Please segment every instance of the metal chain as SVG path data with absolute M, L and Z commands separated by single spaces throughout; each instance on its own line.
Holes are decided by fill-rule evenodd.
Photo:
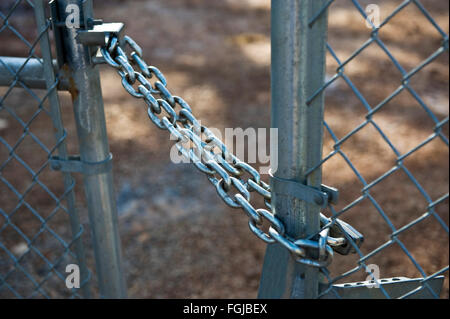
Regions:
M 132 50 L 129 58 L 117 37 L 112 37 L 106 46 L 101 48 L 101 52 L 107 64 L 115 68 L 122 79 L 122 84 L 126 91 L 133 97 L 143 99 L 147 106 L 147 112 L 150 119 L 158 128 L 169 131 L 176 140 L 176 146 L 179 152 L 193 163 L 204 174 L 215 187 L 222 200 L 230 207 L 243 210 L 249 217 L 249 228 L 257 237 L 267 243 L 273 243 L 277 242 L 289 250 L 297 262 L 319 268 L 327 267 L 331 263 L 333 256 L 333 249 L 329 246 L 328 228 L 321 232 L 318 241 L 304 239 L 296 240 L 287 235 L 283 224 L 271 211 L 271 190 L 269 185 L 263 182 L 258 171 L 229 152 L 224 143 L 220 140 L 206 127 L 200 124 L 193 114 L 190 105 L 180 97 L 172 95 L 167 86 L 167 82 L 162 72 L 158 68 L 148 65 L 142 58 L 143 52 L 140 46 L 130 37 L 124 36 L 123 43 Z M 264 198 L 267 209 L 255 209 L 251 202 L 251 194 L 256 192 Z M 316 250 L 319 256 L 318 260 L 309 258 L 306 252 L 311 249 Z M 265 220 L 270 226 L 269 231 L 265 232 L 262 228 Z M 132 66 L 137 66 L 139 72 Z

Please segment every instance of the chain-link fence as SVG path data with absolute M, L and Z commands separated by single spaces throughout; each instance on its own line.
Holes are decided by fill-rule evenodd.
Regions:
M 227 152 L 226 146 L 195 118 L 187 102 L 169 91 L 165 77 L 158 69 L 145 63 L 142 49 L 134 41 L 118 32 L 104 43 L 95 43 L 101 54 L 94 63 L 106 63 L 118 70 L 123 87 L 133 96 L 144 100 L 149 117 L 159 128 L 168 130 L 178 142 L 189 140 L 191 145 L 178 147 L 211 181 L 226 204 L 234 208 L 242 208 L 249 218 L 250 230 L 270 245 L 263 277 L 262 291 L 268 296 L 287 296 L 275 291 L 271 282 L 286 283 L 286 277 L 279 281 L 277 267 L 283 267 L 292 282 L 290 297 L 305 297 L 356 298 L 439 297 L 443 279 L 448 292 L 448 177 L 448 167 L 441 163 L 448 158 L 448 110 L 434 94 L 434 85 L 448 87 L 448 76 L 423 76 L 423 69 L 448 67 L 448 36 L 421 1 L 411 0 L 401 2 L 342 0 L 288 1 L 290 8 L 277 4 L 272 16 L 307 19 L 300 22 L 301 29 L 290 29 L 299 21 L 273 20 L 273 42 L 278 46 L 272 68 L 275 87 L 273 121 L 283 131 L 281 176 L 273 176 L 271 186 L 263 182 L 258 172 Z M 9 43 L 0 50 L 0 99 L 0 297 L 90 297 L 90 275 L 81 238 L 84 232 L 78 215 L 72 173 L 83 173 L 101 297 L 126 297 L 120 264 L 120 251 L 108 145 L 97 70 L 90 67 L 94 62 L 92 42 L 99 40 L 84 32 L 86 45 L 75 39 L 78 31 L 64 27 L 67 5 L 77 3 L 83 12 L 82 31 L 86 31 L 92 14 L 91 1 L 54 0 L 50 19 L 48 0 L 11 0 L 0 3 L 0 43 Z M 66 267 L 71 263 L 81 267 L 81 289 L 66 289 Z M 414 31 L 395 21 L 401 14 L 420 20 L 427 37 L 414 38 Z M 62 111 L 58 89 L 71 92 L 75 120 Z M 80 157 L 69 156 L 77 152 L 62 121 L 73 120 L 76 125 Z M 364 244 L 342 229 L 341 218 L 364 234 Z M 315 198 L 322 181 L 340 191 L 339 201 L 328 191 Z M 250 202 L 251 193 L 259 193 L 269 209 L 255 209 Z M 345 242 L 356 254 L 336 255 L 328 270 L 323 267 L 332 260 L 333 250 L 339 251 Z M 349 32 L 349 24 L 367 25 L 366 29 L 352 28 L 352 43 L 342 41 L 342 32 Z M 318 214 L 325 199 L 334 202 L 324 212 L 330 219 Z M 324 98 L 325 102 L 325 132 L 322 162 L 322 123 Z M 328 24 L 327 64 L 324 63 L 327 18 Z M 405 32 L 393 36 L 390 28 L 399 28 Z M 269 252 L 275 244 L 283 251 Z M 269 230 L 263 227 L 263 220 L 273 227 Z M 326 69 L 328 76 L 324 85 L 322 76 Z M 307 121 L 298 118 L 298 114 L 306 115 Z M 288 46 L 279 43 L 289 38 Z M 336 117 L 348 119 L 334 122 Z M 58 45 L 52 49 L 50 40 Z
M 46 19 L 42 2 L 15 0 L 17 1 L 2 1 L 0 5 L 0 40 L 1 46 L 0 69 L 2 84 L 6 86 L 0 89 L 0 298 L 56 298 L 89 296 L 88 276 L 81 283 L 81 289 L 67 289 L 66 284 L 66 265 L 77 264 L 86 272 L 84 251 L 81 239 L 84 231 L 80 224 L 76 208 L 74 191 L 75 181 L 69 173 L 62 174 L 51 170 L 50 161 L 53 156 L 67 158 L 66 132 L 63 127 L 59 97 L 56 89 L 62 84 L 55 76 L 51 59 L 50 32 L 50 21 Z
M 381 296 L 389 298 L 410 297 L 420 293 L 438 299 L 441 291 L 440 284 L 433 285 L 432 281 L 445 275 L 448 288 L 448 181 L 445 177 L 448 173 L 448 106 L 441 107 L 437 99 L 432 98 L 434 84 L 448 87 L 448 78 L 430 83 L 430 79 L 421 79 L 426 68 L 448 68 L 448 36 L 426 8 L 427 1 L 410 0 L 388 4 L 384 1 L 362 1 L 352 0 L 345 3 L 338 1 L 328 1 L 309 23 L 313 25 L 320 16 L 329 12 L 328 71 L 330 75 L 324 85 L 310 98 L 309 103 L 324 92 L 327 97 L 325 123 L 326 135 L 323 160 L 310 170 L 308 174 L 320 168 L 324 169 L 324 180 L 341 190 L 342 202 L 329 208 L 330 216 L 350 221 L 365 234 L 365 241 L 361 249 L 356 246 L 357 256 L 346 260 L 338 268 L 331 266 L 331 272 L 325 272 L 332 284 L 354 281 L 363 286 L 379 284 L 377 291 Z M 355 31 L 353 43 L 340 44 L 338 31 L 333 32 L 343 18 L 346 23 L 367 24 L 366 32 Z M 409 15 L 411 19 L 417 19 L 432 39 L 427 41 L 414 39 L 414 31 L 395 21 L 401 15 Z M 384 277 L 396 277 L 393 281 L 403 281 L 401 277 L 420 278 L 414 288 L 388 289 L 393 280 L 380 280 Z M 337 125 L 332 118 L 338 113 L 349 117 L 345 126 Z M 388 33 L 395 28 L 404 28 L 404 37 L 393 38 Z M 330 287 L 322 293 L 338 296 L 346 291 Z M 377 82 L 370 77 L 373 73 L 382 74 L 383 84 Z M 342 16 L 342 4 L 353 7 Z M 402 211 L 395 210 L 396 202 L 404 202 Z M 339 176 L 348 176 L 341 181 Z M 368 282 L 359 282 L 366 277 Z M 351 287 L 341 284 L 340 288 Z M 358 296 L 369 296 L 362 293 Z

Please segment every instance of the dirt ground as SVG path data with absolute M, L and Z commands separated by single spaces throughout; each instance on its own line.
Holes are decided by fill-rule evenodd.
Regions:
M 119 224 L 129 296 L 136 298 L 256 298 L 266 246 L 249 231 L 245 214 L 224 205 L 206 178 L 190 165 L 171 163 L 169 153 L 172 143 L 167 134 L 151 124 L 141 102 L 132 98 L 124 91 L 114 70 L 101 66 L 102 84 L 111 150 L 114 155 L 114 180 L 118 198 Z M 223 130 L 227 128 L 270 128 L 270 0 L 112 0 L 95 2 L 95 15 L 109 22 L 121 21 L 126 23 L 126 32 L 143 47 L 145 59 L 165 73 L 171 92 L 187 100 L 203 124 Z M 41 223 L 35 211 L 45 218 L 54 213 L 55 201 L 41 185 L 36 186 L 24 197 L 27 204 L 17 208 L 18 197 L 4 181 L 8 181 L 21 194 L 34 178 L 17 157 L 24 159 L 32 170 L 38 171 L 48 155 L 36 142 L 36 137 L 50 148 L 54 145 L 49 116 L 41 112 L 28 127 L 34 136 L 27 136 L 18 146 L 12 160 L 6 143 L 13 146 L 24 132 L 24 125 L 37 111 L 35 99 L 24 90 L 15 88 L 0 105 L 0 213 L 0 277 L 11 271 L 6 283 L 25 293 L 34 289 L 24 271 L 15 271 L 8 250 L 17 258 L 28 249 L 23 234 L 32 237 L 39 230 Z M 448 193 L 448 131 L 448 122 L 442 128 L 443 139 L 438 137 L 401 162 L 407 170 L 400 169 L 370 189 L 370 195 L 341 216 L 366 236 L 361 252 L 366 255 L 389 240 L 393 230 L 375 207 L 376 202 L 397 231 L 427 212 L 428 202 L 407 173 L 411 173 L 433 202 Z M 448 234 L 438 220 L 448 227 L 448 198 L 434 208 L 435 214 L 400 234 L 396 243 L 370 258 L 366 264 L 378 264 L 382 277 L 419 277 L 433 274 L 447 266 L 449 257 Z M 379 38 L 408 73 L 441 47 L 442 36 L 412 3 L 399 13 L 379 31 Z M 373 115 L 372 120 L 385 134 L 400 154 L 405 154 L 433 134 L 436 124 L 406 89 Z M 371 107 L 375 107 L 401 85 L 402 75 L 379 45 L 373 44 L 345 66 L 345 73 Z M 396 165 L 396 154 L 371 123 L 342 144 L 341 148 L 369 185 Z M 330 7 L 329 28 L 329 43 L 342 62 L 371 37 L 370 31 L 351 1 L 338 0 Z M 440 121 L 446 120 L 449 112 L 449 54 L 445 52 L 413 77 L 409 84 Z M 340 140 L 366 120 L 367 110 L 345 81 L 340 79 L 326 90 L 326 121 Z M 339 188 L 341 196 L 337 209 L 342 209 L 360 197 L 364 186 L 342 157 L 336 155 L 323 165 L 324 183 Z M 0 56 L 25 56 L 27 49 L 10 30 L 0 31 Z M 422 3 L 443 31 L 448 34 L 449 2 L 436 0 L 423 0 Z M 46 229 L 33 243 L 52 262 L 62 253 L 61 243 Z M 62 92 L 63 120 L 67 131 L 70 154 L 77 154 L 76 132 L 68 94 Z M 19 264 L 39 282 L 49 270 L 33 249 Z M 93 256 L 81 181 L 77 176 L 77 192 L 81 221 L 86 229 L 85 236 L 89 265 L 93 268 Z M 37 179 L 59 196 L 64 192 L 58 175 L 45 166 Z M 59 209 L 49 220 L 47 225 L 66 240 L 70 240 L 66 215 Z M 335 277 L 357 266 L 357 256 L 336 256 L 330 271 Z M 33 39 L 32 11 L 23 9 L 14 27 Z M 62 279 L 55 275 L 42 285 L 51 298 L 65 296 Z M 360 1 L 362 8 L 372 3 L 380 5 L 382 18 L 387 17 L 402 1 Z M 368 274 L 360 271 L 339 282 L 364 281 Z M 329 78 L 335 74 L 338 64 L 329 55 L 327 72 Z M 333 151 L 334 142 L 327 132 L 324 148 L 324 156 Z M 0 297 L 14 297 L 13 292 L 0 282 Z M 449 288 L 447 271 L 442 297 L 448 298 Z M 5 14 L 13 1 L 1 2 L 0 11 Z M 5 216 L 14 210 L 11 221 L 20 231 L 7 224 Z M 420 267 L 420 271 L 403 250 L 407 249 Z M 0 96 L 4 96 L 8 89 L 0 88 Z M 25 122 L 17 121 L 11 110 Z M 41 99 L 45 92 L 35 92 Z

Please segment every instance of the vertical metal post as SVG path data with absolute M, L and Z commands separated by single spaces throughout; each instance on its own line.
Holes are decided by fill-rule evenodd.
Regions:
M 43 59 L 44 73 L 47 89 L 52 91 L 48 93 L 48 97 L 51 109 L 52 121 L 56 131 L 55 133 L 56 141 L 59 141 L 64 135 L 64 129 L 62 123 L 59 98 L 56 87 L 53 87 L 56 80 L 54 72 L 49 37 L 47 32 L 45 32 L 46 24 L 44 6 L 43 0 L 39 0 L 34 3 L 35 16 L 39 34 L 43 33 L 40 39 L 40 45 Z M 78 214 L 75 203 L 75 194 L 71 190 L 67 195 L 66 199 L 68 208 L 72 234 L 75 241 L 74 246 L 80 268 L 81 276 L 81 280 L 84 284 L 82 288 L 84 298 L 90 298 L 90 284 L 87 282 L 89 274 L 85 261 L 85 256 L 84 247 L 80 236 L 81 227 Z M 63 173 L 63 177 L 65 190 L 71 189 L 73 184 L 73 179 L 70 173 Z M 68 155 L 66 143 L 64 142 L 58 146 L 58 154 L 61 159 L 67 159 Z
M 272 127 L 278 128 L 278 168 L 274 175 L 279 178 L 290 179 L 320 189 L 321 181 L 321 171 L 319 170 L 306 177 L 304 173 L 319 162 L 322 156 L 323 134 L 323 113 L 324 99 L 322 95 L 318 96 L 307 106 L 307 100 L 324 84 L 327 29 L 327 13 L 322 14 L 311 26 L 310 22 L 314 16 L 326 2 L 326 0 L 272 0 Z M 267 248 L 259 292 L 259 298 L 317 298 L 319 290 L 319 270 L 296 263 L 287 250 L 278 244 L 272 244 Z M 276 185 L 272 185 L 273 198 L 272 203 L 273 211 L 285 224 L 287 234 L 294 238 L 304 238 L 320 231 L 319 207 L 299 200 L 277 190 Z
M 66 62 L 72 74 L 71 82 L 73 86 L 70 90 L 72 95 L 79 142 L 81 160 L 90 163 L 99 163 L 107 160 L 110 155 L 105 120 L 104 108 L 101 90 L 99 72 L 97 67 L 91 63 L 89 49 L 75 41 L 77 29 L 62 28 L 63 46 Z M 99 282 L 101 298 L 126 298 L 126 287 L 122 268 L 120 240 L 118 230 L 117 211 L 113 186 L 112 168 L 106 172 L 95 175 L 84 175 L 84 183 L 89 215 L 92 230 L 97 272 Z M 92 0 L 56 0 L 60 21 L 65 21 L 71 11 L 66 9 L 69 4 L 79 5 L 82 21 L 93 17 Z
M 56 81 L 51 51 L 50 41 L 45 16 L 45 11 L 44 0 L 36 0 L 34 3 L 35 16 L 38 29 L 38 34 L 43 34 L 40 38 L 40 45 L 42 53 L 43 73 L 47 90 L 51 90 L 48 94 L 48 98 L 50 106 L 53 125 L 55 128 L 55 137 L 57 142 L 61 140 L 64 136 L 64 129 L 62 121 L 59 98 L 57 89 L 54 85 Z M 69 191 L 66 196 L 67 205 L 74 244 L 74 249 L 77 257 L 77 261 L 80 268 L 81 281 L 83 285 L 81 288 L 85 298 L 91 298 L 91 293 L 89 279 L 89 272 L 86 263 L 85 252 L 81 236 L 82 229 L 79 218 L 78 212 L 76 208 L 76 201 L 74 191 Z M 63 173 L 63 177 L 64 187 L 66 191 L 70 190 L 73 186 L 74 180 L 70 173 Z M 68 153 L 65 141 L 58 145 L 58 157 L 64 160 L 68 159 Z

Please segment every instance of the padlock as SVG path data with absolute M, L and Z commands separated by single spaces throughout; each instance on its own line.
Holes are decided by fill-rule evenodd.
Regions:
M 342 255 L 348 255 L 352 253 L 356 253 L 356 249 L 354 247 L 351 243 L 351 240 L 359 249 L 364 241 L 364 236 L 349 224 L 337 218 L 334 223 L 330 228 L 329 237 L 334 238 L 334 242 L 341 242 L 341 244 L 332 246 L 333 250 L 338 253 Z M 322 214 L 321 215 L 321 226 L 324 227 L 332 221 Z

